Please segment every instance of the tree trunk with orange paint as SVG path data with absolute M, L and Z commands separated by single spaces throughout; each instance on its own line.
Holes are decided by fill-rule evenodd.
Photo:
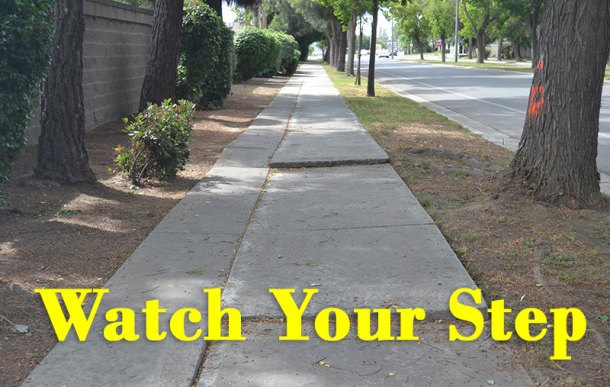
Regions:
M 524 128 L 519 148 L 511 165 L 511 184 L 515 184 L 538 200 L 572 208 L 598 208 L 603 206 L 596 163 L 601 97 L 606 62 L 610 51 L 610 5 L 609 1 L 585 0 L 576 2 L 563 0 L 552 0 L 549 4 L 542 23 L 540 41 L 540 59 L 536 64 Z

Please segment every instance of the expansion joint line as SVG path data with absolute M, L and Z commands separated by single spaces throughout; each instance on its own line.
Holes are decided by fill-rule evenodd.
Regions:
M 225 287 L 223 287 L 223 294 L 229 279 L 231 276 L 233 270 L 236 257 L 241 247 L 243 239 L 256 210 L 258 208 L 269 179 L 272 173 L 271 169 L 268 168 L 267 174 L 259 192 L 257 199 L 249 215 L 244 228 L 236 242 L 234 250 L 231 259 L 230 265 L 231 269 L 225 279 Z M 191 384 L 193 386 L 197 385 L 200 377 L 205 367 L 205 363 L 209 354 L 212 343 L 208 342 L 205 349 L 201 355 L 198 361 L 197 371 L 193 377 Z M 287 119 L 283 135 L 272 155 L 276 152 L 284 139 L 293 114 L 296 108 L 296 105 L 303 85 L 303 81 L 301 81 L 298 91 L 294 98 L 294 102 Z

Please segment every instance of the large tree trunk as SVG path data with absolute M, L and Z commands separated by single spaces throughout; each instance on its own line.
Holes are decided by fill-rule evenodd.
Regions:
M 501 33 L 500 32 L 498 39 L 498 48 L 497 59 L 498 61 L 502 61 L 503 42 L 503 38 Z
M 255 1 L 252 5 L 253 22 L 253 26 L 257 28 L 260 28 L 259 6 L 258 2 Z
M 336 47 L 337 40 L 336 39 L 336 26 L 334 20 L 328 21 L 329 28 L 328 26 L 329 35 L 328 33 L 329 53 L 329 59 L 330 59 L 328 63 L 332 66 L 336 66 L 336 59 L 337 55 L 336 55 L 338 47 Z
M 446 46 L 445 35 L 441 35 L 441 46 L 442 44 L 441 51 L 441 56 L 442 62 L 446 62 L 446 58 L 445 47 Z
M 148 102 L 159 103 L 168 98 L 175 98 L 176 81 L 180 38 L 182 18 L 183 0 L 156 0 L 154 13 L 151 44 L 140 102 L 139 110 L 144 110 Z
M 469 43 L 468 52 L 468 57 L 469 59 L 473 59 L 473 47 L 474 45 L 473 38 L 471 37 L 468 38 Z
M 52 60 L 43 89 L 41 123 L 41 133 L 39 139 L 37 164 L 34 170 L 36 178 L 65 183 L 94 182 L 95 177 L 90 167 L 85 142 L 84 114 L 82 81 L 83 77 L 83 65 L 82 60 L 84 28 L 83 1 L 56 0 L 54 19 L 55 33 L 52 51 Z
M 205 3 L 211 8 L 216 11 L 216 12 L 221 19 L 222 17 L 222 0 L 205 0 Z
M 485 41 L 485 34 L 484 30 L 480 29 L 477 32 L 477 63 L 484 63 L 485 58 L 486 54 L 485 49 L 486 42 Z
M 329 38 L 329 62 L 328 62 L 331 66 L 335 66 L 336 52 L 337 50 L 335 40 L 332 34 Z
M 540 38 L 541 58 L 536 65 L 525 124 L 519 148 L 511 165 L 513 183 L 541 201 L 573 208 L 596 208 L 602 206 L 598 173 L 596 164 L 601 96 L 606 62 L 610 51 L 610 5 L 609 1 L 585 0 L 574 2 L 559 0 L 550 0 L 542 25 Z
M 342 27 L 337 18 L 332 21 L 332 29 L 333 33 L 332 42 L 333 42 L 332 47 L 332 66 L 337 67 L 339 63 L 339 59 L 341 50 L 342 38 Z
M 368 73 L 367 92 L 367 96 L 371 97 L 375 97 L 375 61 L 376 55 L 377 33 L 378 15 L 379 5 L 378 0 L 373 0 L 372 9 L 372 16 L 371 33 L 369 61 Z
M 424 60 L 424 44 L 422 40 L 417 35 L 416 39 L 416 43 L 418 47 L 420 54 L 420 59 L 423 60 Z
M 522 61 L 521 54 L 521 46 L 517 39 L 513 39 L 512 44 L 513 53 L 515 57 L 515 60 L 518 62 Z
M 327 40 L 324 53 L 323 59 L 326 63 L 330 64 L 330 57 L 331 59 L 330 51 L 331 53 L 330 44 L 330 38 L 327 34 Z
M 341 72 L 345 72 L 346 60 L 347 32 L 345 31 L 340 31 L 339 36 L 339 46 L 337 64 L 337 71 Z
M 350 17 L 348 32 L 348 48 L 347 61 L 346 74 L 352 76 L 354 75 L 354 60 L 355 56 L 356 34 L 357 23 L 356 20 L 356 14 L 352 13 Z
M 362 52 L 363 36 L 363 32 L 362 17 L 360 17 L 359 30 L 359 34 L 358 55 L 358 60 L 356 74 L 356 83 L 359 87 L 361 84 L 361 56 Z

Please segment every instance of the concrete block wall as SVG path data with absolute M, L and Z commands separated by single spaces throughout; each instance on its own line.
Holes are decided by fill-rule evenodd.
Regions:
M 84 5 L 85 29 L 83 47 L 83 86 L 86 127 L 89 130 L 106 123 L 119 119 L 137 111 L 149 50 L 151 38 L 153 12 L 108 0 L 85 0 Z M 33 118 L 28 136 L 28 144 L 36 144 L 40 131 L 40 113 L 38 110 Z

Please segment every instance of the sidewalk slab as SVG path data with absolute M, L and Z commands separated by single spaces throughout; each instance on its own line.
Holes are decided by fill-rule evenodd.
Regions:
M 299 67 L 299 71 L 304 77 L 303 84 L 295 110 L 291 118 L 288 132 L 281 146 L 274 155 L 270 165 L 273 168 L 307 167 L 386 163 L 389 159 L 385 151 L 376 143 L 362 126 L 353 112 L 349 109 L 321 66 L 317 64 L 304 64 Z
M 244 133 L 225 148 L 218 161 L 205 178 L 193 188 L 179 204 L 174 207 L 105 285 L 110 291 L 103 299 L 96 319 L 86 342 L 79 342 L 72 332 L 66 341 L 58 344 L 29 376 L 24 385 L 43 386 L 55 385 L 60 386 L 132 386 L 191 386 L 203 359 L 206 343 L 203 339 L 192 342 L 179 342 L 169 334 L 166 340 L 158 342 L 146 341 L 143 314 L 139 312 L 148 300 L 158 299 L 167 312 L 160 315 L 160 327 L 167 331 L 171 314 L 179 308 L 192 307 L 202 312 L 202 322 L 206 322 L 207 303 L 203 289 L 221 287 L 225 285 L 237 249 L 268 173 L 268 163 L 281 140 L 296 101 L 301 84 L 300 78 L 292 78 Z M 141 336 L 139 341 L 111 343 L 105 340 L 102 334 L 105 323 L 104 313 L 112 307 L 127 307 L 136 311 L 137 333 Z
M 304 333 L 310 337 L 310 341 L 279 341 L 278 337 L 286 333 L 283 323 L 247 322 L 244 326 L 244 333 L 248 339 L 244 342 L 224 342 L 211 345 L 208 357 L 198 383 L 200 387 L 223 386 L 263 386 L 268 387 L 313 386 L 487 386 L 534 386 L 521 366 L 514 364 L 510 353 L 499 347 L 490 338 L 471 343 L 447 342 L 447 324 L 416 323 L 414 333 L 420 337 L 420 342 L 364 342 L 354 337 L 355 326 L 345 340 L 331 343 L 319 340 L 311 323 L 304 323 Z M 489 332 L 484 332 L 482 336 L 489 337 Z
M 223 299 L 225 305 L 238 308 L 244 317 L 284 317 L 273 296 L 268 293 L 268 288 L 294 288 L 298 290 L 294 298 L 300 302 L 303 288 L 319 288 L 306 311 L 305 316 L 313 316 L 326 307 L 339 307 L 348 311 L 360 307 L 381 308 L 393 305 L 425 308 L 430 318 L 449 318 L 448 300 L 455 290 L 462 287 L 477 288 L 438 229 L 391 166 L 383 165 L 305 169 L 279 172 L 270 176 L 264 193 L 243 240 L 232 270 Z M 484 311 L 486 304 L 476 305 Z

